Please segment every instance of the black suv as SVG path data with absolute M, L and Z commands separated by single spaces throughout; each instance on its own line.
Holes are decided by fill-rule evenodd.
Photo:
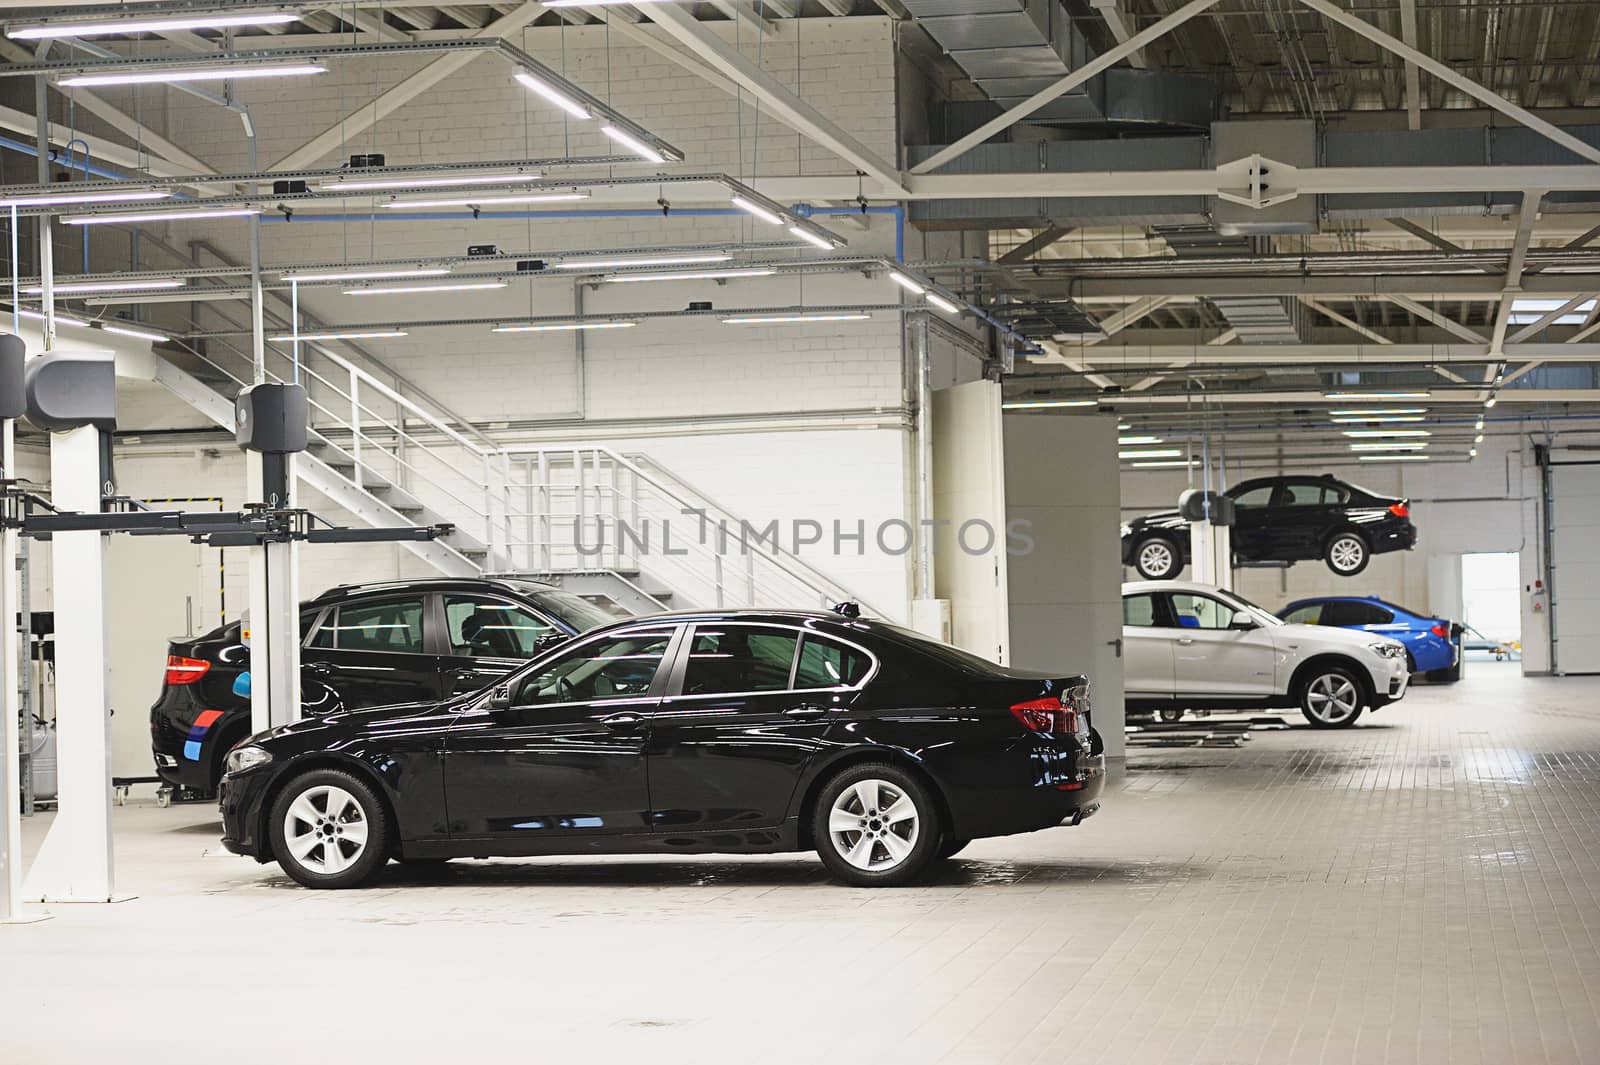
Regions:
M 617 616 L 578 596 L 546 584 L 514 578 L 440 578 L 339 586 L 301 605 L 302 709 L 307 714 L 443 698 L 486 686 L 544 650 L 579 633 L 616 621 Z M 251 733 L 251 711 L 246 680 L 250 651 L 242 641 L 239 621 L 197 637 L 170 642 L 162 691 L 151 711 L 152 747 L 158 775 L 169 784 L 201 793 L 215 791 L 227 751 Z
M 1408 500 L 1381 496 L 1328 475 L 1256 478 L 1236 485 L 1226 492 L 1236 506 L 1236 520 L 1231 530 L 1231 547 L 1237 562 L 1290 562 L 1323 559 L 1336 575 L 1349 577 L 1363 571 L 1372 554 L 1413 548 L 1418 533 L 1410 519 Z M 1189 523 L 1175 510 L 1140 517 L 1122 527 L 1122 560 L 1148 580 L 1174 579 L 1190 559 Z

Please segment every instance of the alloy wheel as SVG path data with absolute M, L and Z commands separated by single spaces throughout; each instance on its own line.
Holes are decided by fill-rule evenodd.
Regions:
M 857 782 L 840 793 L 830 808 L 828 826 L 830 839 L 838 854 L 856 868 L 873 872 L 882 872 L 899 866 L 911 853 L 919 837 L 920 817 L 914 801 L 899 787 L 882 779 L 870 779 Z
M 1138 555 L 1138 568 L 1142 574 L 1148 577 L 1165 577 L 1172 569 L 1174 559 L 1172 549 L 1164 540 L 1152 540 L 1145 543 L 1140 549 Z
M 1334 568 L 1341 572 L 1352 572 L 1360 568 L 1366 553 L 1365 545 L 1356 537 L 1347 535 L 1338 538 L 1330 545 L 1329 556 Z
M 1306 706 L 1310 714 L 1326 724 L 1339 724 L 1351 718 L 1361 709 L 1361 695 L 1356 685 L 1345 675 L 1338 673 L 1329 673 L 1314 678 L 1308 686 L 1306 694 Z
M 289 806 L 283 821 L 283 838 L 292 858 L 304 868 L 314 872 L 332 874 L 346 870 L 359 859 L 367 847 L 369 832 L 364 810 L 354 795 L 342 788 L 331 785 L 315 785 L 303 791 Z

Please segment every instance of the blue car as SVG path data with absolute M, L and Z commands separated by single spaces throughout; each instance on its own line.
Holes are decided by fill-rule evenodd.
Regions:
M 1285 606 L 1278 614 L 1285 622 L 1359 629 L 1381 634 L 1400 641 L 1406 647 L 1408 664 L 1412 672 L 1426 674 L 1430 680 L 1456 681 L 1461 677 L 1460 625 L 1409 610 L 1376 597 L 1333 596 L 1298 600 Z

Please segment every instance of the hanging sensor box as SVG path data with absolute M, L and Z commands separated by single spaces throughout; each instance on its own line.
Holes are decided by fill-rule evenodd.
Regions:
M 1221 493 L 1190 489 L 1182 493 L 1179 498 L 1179 510 L 1182 517 L 1189 522 L 1206 521 L 1209 510 L 1210 524 L 1228 527 L 1235 524 L 1236 514 L 1234 501 L 1229 497 Z
M 35 425 L 48 431 L 64 431 L 90 425 L 107 432 L 115 430 L 115 364 L 111 352 L 58 350 L 45 353 L 27 362 L 24 374 L 24 389 L 27 417 Z
M 260 383 L 246 388 L 239 393 L 235 400 L 236 442 L 243 449 L 270 454 L 286 454 L 304 451 L 308 443 L 308 395 L 302 386 L 294 384 Z

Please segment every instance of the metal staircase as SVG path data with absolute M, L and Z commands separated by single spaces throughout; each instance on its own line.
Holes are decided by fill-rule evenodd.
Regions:
M 295 462 L 297 478 L 369 527 L 449 523 L 454 530 L 437 541 L 401 544 L 443 574 L 516 573 L 549 581 L 581 594 L 603 596 L 636 614 L 673 607 L 824 606 L 857 596 L 783 547 L 769 527 L 755 527 L 645 455 L 624 455 L 605 447 L 500 446 L 471 426 L 460 426 L 321 345 L 308 347 L 298 368 L 282 353 L 269 347 L 268 380 L 298 380 L 306 387 L 311 410 L 311 446 Z M 234 428 L 233 396 L 251 377 L 250 359 L 235 348 L 168 353 L 119 362 L 119 373 L 157 383 L 223 428 Z

